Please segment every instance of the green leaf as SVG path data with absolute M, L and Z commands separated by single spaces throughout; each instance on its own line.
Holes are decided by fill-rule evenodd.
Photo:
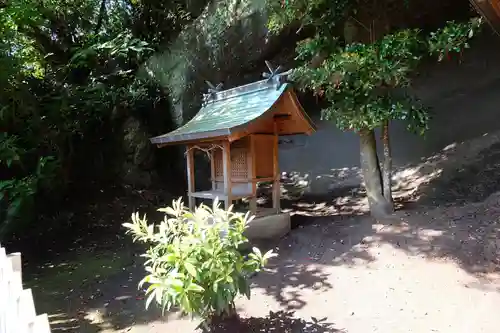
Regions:
M 156 295 L 156 300 L 157 304 L 162 304 L 164 291 L 163 288 L 159 287 L 157 287 L 154 291 L 155 297 Z
M 199 292 L 203 292 L 204 290 L 204 288 L 199 285 L 195 283 L 191 283 L 187 289 L 188 291 Z
M 182 297 L 181 298 L 180 303 L 184 312 L 189 313 L 190 313 L 192 308 L 191 309 L 191 304 L 188 297 L 184 294 L 180 296 Z
M 198 274 L 197 270 L 196 269 L 193 264 L 189 263 L 190 262 L 185 262 L 184 265 L 184 267 L 187 271 L 192 277 L 197 278 Z
M 258 247 L 253 247 L 252 249 L 254 253 L 255 253 L 258 258 L 262 258 L 262 254 L 260 250 L 261 249 L 256 248 Z
M 170 279 L 168 284 L 176 291 L 179 293 L 182 293 L 184 290 L 184 285 L 182 281 L 177 279 Z
M 264 254 L 263 258 L 267 260 L 268 259 L 275 257 L 279 256 L 277 255 L 279 254 L 275 253 L 272 249 L 268 251 Z
M 171 263 L 172 263 L 176 262 L 177 258 L 176 254 L 174 253 L 168 253 L 165 257 L 165 261 Z
M 149 307 L 151 303 L 156 297 L 155 293 L 153 293 L 149 295 L 146 300 L 145 304 L 145 308 L 146 310 L 150 308 Z
M 176 216 L 176 212 L 172 209 L 174 208 L 168 207 L 164 207 L 166 208 L 161 208 L 157 210 L 160 212 L 162 212 L 167 214 L 171 216 Z

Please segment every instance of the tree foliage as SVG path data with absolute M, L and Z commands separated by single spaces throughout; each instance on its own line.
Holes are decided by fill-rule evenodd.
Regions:
M 342 0 L 329 1 L 319 0 L 312 1 L 294 0 L 267 0 L 270 15 L 268 25 L 271 32 L 275 33 L 292 25 L 313 31 L 313 36 L 300 42 L 296 47 L 298 64 L 292 75 L 301 89 L 311 91 L 325 99 L 329 103 L 322 111 L 322 118 L 333 121 L 341 130 L 354 130 L 362 135 L 361 162 L 370 204 L 373 208 L 378 201 L 380 206 L 388 207 L 379 211 L 392 210 L 391 180 L 391 158 L 389 134 L 389 123 L 394 120 L 405 121 L 411 131 L 422 134 L 428 129 L 429 115 L 427 108 L 408 92 L 407 88 L 421 60 L 430 55 L 437 55 L 439 61 L 453 53 L 461 53 L 480 26 L 482 21 L 476 18 L 464 23 L 447 22 L 445 26 L 429 35 L 421 30 L 412 28 L 392 29 L 385 17 L 384 1 L 359 0 L 350 2 Z M 385 171 L 380 169 L 373 130 L 377 128 L 382 128 L 383 134 Z M 384 187 L 379 180 L 383 175 Z
M 169 126 L 186 120 L 186 109 L 195 109 L 200 82 L 214 79 L 208 74 L 228 67 L 232 70 L 243 67 L 243 62 L 234 55 L 234 50 L 246 47 L 242 53 L 256 58 L 259 53 L 246 39 L 266 31 L 263 10 L 264 1 L 220 1 L 198 0 L 191 1 L 127 0 L 7 0 L 0 7 L 0 83 L 3 89 L 0 93 L 1 162 L 0 239 L 4 238 L 21 225 L 19 221 L 30 222 L 43 209 L 59 206 L 66 194 L 79 191 L 78 184 L 87 186 L 91 181 L 108 180 L 127 167 L 128 160 L 117 166 L 124 150 L 120 141 L 127 116 L 137 117 L 152 135 L 169 130 Z M 171 104 L 184 101 L 183 107 L 175 108 L 175 118 Z M 184 98 L 187 90 L 194 98 Z M 257 16 L 263 18 L 259 20 L 248 19 Z
M 301 87 L 313 90 L 328 100 L 331 104 L 323 110 L 323 119 L 334 120 L 340 129 L 353 129 L 358 131 L 362 129 L 371 129 L 381 126 L 387 119 L 397 119 L 410 120 L 411 127 L 418 129 L 426 127 L 428 117 L 424 109 L 413 104 L 405 92 L 395 91 L 393 88 L 406 86 L 409 82 L 409 74 L 413 71 L 421 57 L 418 55 L 422 46 L 417 30 L 405 30 L 386 36 L 379 41 L 370 44 L 354 43 L 341 48 L 335 53 L 330 54 L 324 61 L 321 67 L 315 68 L 305 65 L 298 68 L 294 75 Z M 299 46 L 299 55 L 304 57 L 311 52 L 317 52 L 307 41 Z
M 32 222 L 38 208 L 48 201 L 61 199 L 69 186 L 79 181 L 83 174 L 106 174 L 113 169 L 113 156 L 105 153 L 106 145 L 113 141 L 113 120 L 120 112 L 133 112 L 145 104 L 153 106 L 166 97 L 160 88 L 153 83 L 139 79 L 136 74 L 139 67 L 155 50 L 177 36 L 184 26 L 197 17 L 207 1 L 186 2 L 182 1 L 164 2 L 152 0 L 70 0 L 9 0 L 0 9 L 0 122 L 1 133 L 0 138 L 0 240 L 22 226 L 19 222 Z
M 409 86 L 412 75 L 422 59 L 428 55 L 437 55 L 441 61 L 448 54 L 461 52 L 465 48 L 469 47 L 468 42 L 480 26 L 482 21 L 478 19 L 460 23 L 449 22 L 441 29 L 427 36 L 419 29 L 405 29 L 388 33 L 375 40 L 364 42 L 357 42 L 344 30 L 335 29 L 335 27 L 342 26 L 354 18 L 357 12 L 356 2 L 338 1 L 328 2 L 320 0 L 310 2 L 298 0 L 280 1 L 268 0 L 271 13 L 268 25 L 271 32 L 277 32 L 296 21 L 300 22 L 302 27 L 311 26 L 316 30 L 314 36 L 300 42 L 297 46 L 297 58 L 300 62 L 294 73 L 293 77 L 302 89 L 310 90 L 328 100 L 329 106 L 322 111 L 323 119 L 334 120 L 340 129 L 373 129 L 381 126 L 384 121 L 397 119 L 407 121 L 411 130 L 422 133 L 426 130 L 429 117 L 425 109 L 417 100 L 400 89 Z M 321 58 L 321 66 L 311 66 L 316 56 Z

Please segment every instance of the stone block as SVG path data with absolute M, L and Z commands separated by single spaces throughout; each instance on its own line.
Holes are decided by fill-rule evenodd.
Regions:
M 250 243 L 259 243 L 263 241 L 269 241 L 278 242 L 280 238 L 281 238 L 290 232 L 291 227 L 290 216 L 288 213 L 280 213 L 282 214 L 277 214 L 258 217 L 252 220 L 248 225 L 245 231 L 244 235 L 249 239 Z

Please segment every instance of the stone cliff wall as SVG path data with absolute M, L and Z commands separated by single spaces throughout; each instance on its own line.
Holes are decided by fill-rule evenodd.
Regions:
M 459 64 L 455 62 L 428 65 L 421 69 L 422 75 L 415 80 L 414 85 L 415 92 L 431 110 L 433 114 L 429 130 L 424 138 L 407 132 L 403 123 L 392 123 L 391 133 L 394 167 L 401 170 L 408 166 L 414 165 L 450 146 L 500 129 L 500 38 L 487 29 L 485 33 L 472 43 L 472 48 L 465 53 L 463 63 Z M 348 187 L 358 185 L 361 181 L 359 166 L 359 143 L 357 135 L 351 132 L 343 132 L 337 129 L 334 124 L 319 119 L 317 107 L 313 104 L 306 104 L 305 109 L 313 118 L 319 130 L 309 138 L 295 138 L 295 142 L 284 145 L 280 153 L 280 168 L 282 172 L 295 173 L 307 186 L 307 190 L 316 193 L 323 193 L 337 187 Z

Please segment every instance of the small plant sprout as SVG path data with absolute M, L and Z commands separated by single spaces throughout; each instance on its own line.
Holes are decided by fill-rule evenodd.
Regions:
M 252 273 L 260 271 L 275 254 L 272 250 L 263 254 L 258 248 L 254 247 L 248 256 L 242 255 L 241 248 L 248 240 L 243 234 L 248 223 L 253 217 L 248 214 L 234 213 L 231 206 L 228 210 L 221 209 L 217 199 L 211 208 L 202 204 L 192 212 L 185 207 L 181 199 L 173 201 L 171 206 L 158 210 L 166 215 L 158 225 L 148 224 L 145 216 L 141 218 L 136 212 L 132 216 L 132 223 L 122 224 L 137 242 L 146 243 L 149 247 L 143 256 L 147 259 L 145 263 L 146 275 L 139 284 L 139 288 L 148 283 L 146 308 L 154 301 L 166 312 L 177 306 L 182 312 L 209 322 L 216 317 L 222 318 L 235 315 L 234 300 L 239 295 L 250 297 L 250 286 L 248 280 Z

